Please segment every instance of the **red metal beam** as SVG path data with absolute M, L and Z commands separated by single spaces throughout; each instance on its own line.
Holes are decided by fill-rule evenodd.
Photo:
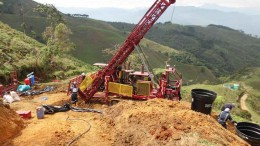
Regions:
M 90 87 L 83 91 L 79 91 L 79 95 L 86 101 L 90 100 L 92 96 L 96 93 L 103 82 L 104 82 L 105 76 L 110 76 L 115 73 L 117 67 L 123 63 L 131 53 L 134 49 L 135 46 L 139 44 L 140 41 L 144 36 L 147 32 L 153 25 L 163 13 L 171 4 L 175 3 L 175 0 L 156 0 L 155 2 L 146 13 L 133 30 L 129 35 L 114 57 L 110 60 L 108 64 L 103 70 L 99 70 L 95 79 Z

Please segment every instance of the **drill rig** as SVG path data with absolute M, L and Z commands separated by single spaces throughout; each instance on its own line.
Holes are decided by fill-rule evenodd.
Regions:
M 182 76 L 178 74 L 175 68 L 167 66 L 159 81 L 159 88 L 154 88 L 153 84 L 151 80 L 151 76 L 149 72 L 144 72 L 143 68 L 140 72 L 133 72 L 129 70 L 123 70 L 124 78 L 118 76 L 119 72 L 122 73 L 120 66 L 125 62 L 127 58 L 139 43 L 140 41 L 157 20 L 165 11 L 171 4 L 175 3 L 176 0 L 156 0 L 154 4 L 152 5 L 132 31 L 117 52 L 113 57 L 107 64 L 103 64 L 103 68 L 89 78 L 85 78 L 84 81 L 81 76 L 79 76 L 71 80 L 70 83 L 76 81 L 79 86 L 80 84 L 79 95 L 80 97 L 87 102 L 93 97 L 96 97 L 95 94 L 102 90 L 103 95 L 108 102 L 109 98 L 109 94 L 117 95 L 121 97 L 126 97 L 136 99 L 164 98 L 168 98 L 174 100 L 180 100 L 180 92 L 182 81 Z M 82 86 L 84 83 L 88 82 L 88 85 Z

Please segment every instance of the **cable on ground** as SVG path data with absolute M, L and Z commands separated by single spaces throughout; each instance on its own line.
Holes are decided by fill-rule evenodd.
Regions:
M 87 129 L 82 133 L 80 134 L 68 143 L 67 146 L 71 146 L 71 144 L 72 144 L 85 134 L 90 131 L 91 127 L 92 127 L 90 123 L 87 121 L 83 119 L 77 119 L 79 118 L 73 119 L 69 119 L 69 114 L 68 117 L 67 116 L 66 121 L 71 120 L 80 120 L 85 122 L 89 125 Z

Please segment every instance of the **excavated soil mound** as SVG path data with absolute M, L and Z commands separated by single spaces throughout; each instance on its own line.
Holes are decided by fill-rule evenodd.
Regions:
M 142 102 L 130 101 L 123 101 L 107 109 L 104 116 L 100 119 L 107 123 L 104 127 L 104 133 L 108 133 L 112 137 L 112 141 L 111 145 L 124 145 L 128 146 L 133 145 L 151 145 L 149 146 L 163 145 L 232 145 L 247 146 L 248 144 L 234 134 L 220 126 L 215 119 L 210 116 L 195 112 L 190 109 L 190 103 L 182 102 L 177 102 L 160 99 L 155 99 Z
M 24 127 L 24 123 L 22 119 L 21 119 L 17 113 L 12 110 L 5 107 L 4 106 L 1 102 L 0 104 L 0 145 L 1 145 L 9 139 L 13 137 L 19 133 L 23 128 Z

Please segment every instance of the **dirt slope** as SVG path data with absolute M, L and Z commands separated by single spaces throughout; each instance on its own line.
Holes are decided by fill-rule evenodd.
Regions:
M 24 126 L 24 123 L 22 119 L 12 110 L 5 107 L 4 107 L 2 103 L 0 103 L 0 145 L 2 145 L 5 141 L 5 140 L 13 137 L 17 135 L 21 131 Z
M 160 100 L 156 99 L 143 102 L 122 102 L 115 106 L 110 108 L 106 111 L 105 120 L 108 124 L 107 131 L 112 131 L 114 138 L 113 145 L 157 145 L 202 145 L 205 143 L 220 145 L 237 145 L 242 146 L 247 144 L 237 136 L 233 134 L 229 131 L 223 128 L 217 123 L 215 119 L 209 116 L 189 110 L 191 104 L 183 102 L 180 103 L 167 100 Z

